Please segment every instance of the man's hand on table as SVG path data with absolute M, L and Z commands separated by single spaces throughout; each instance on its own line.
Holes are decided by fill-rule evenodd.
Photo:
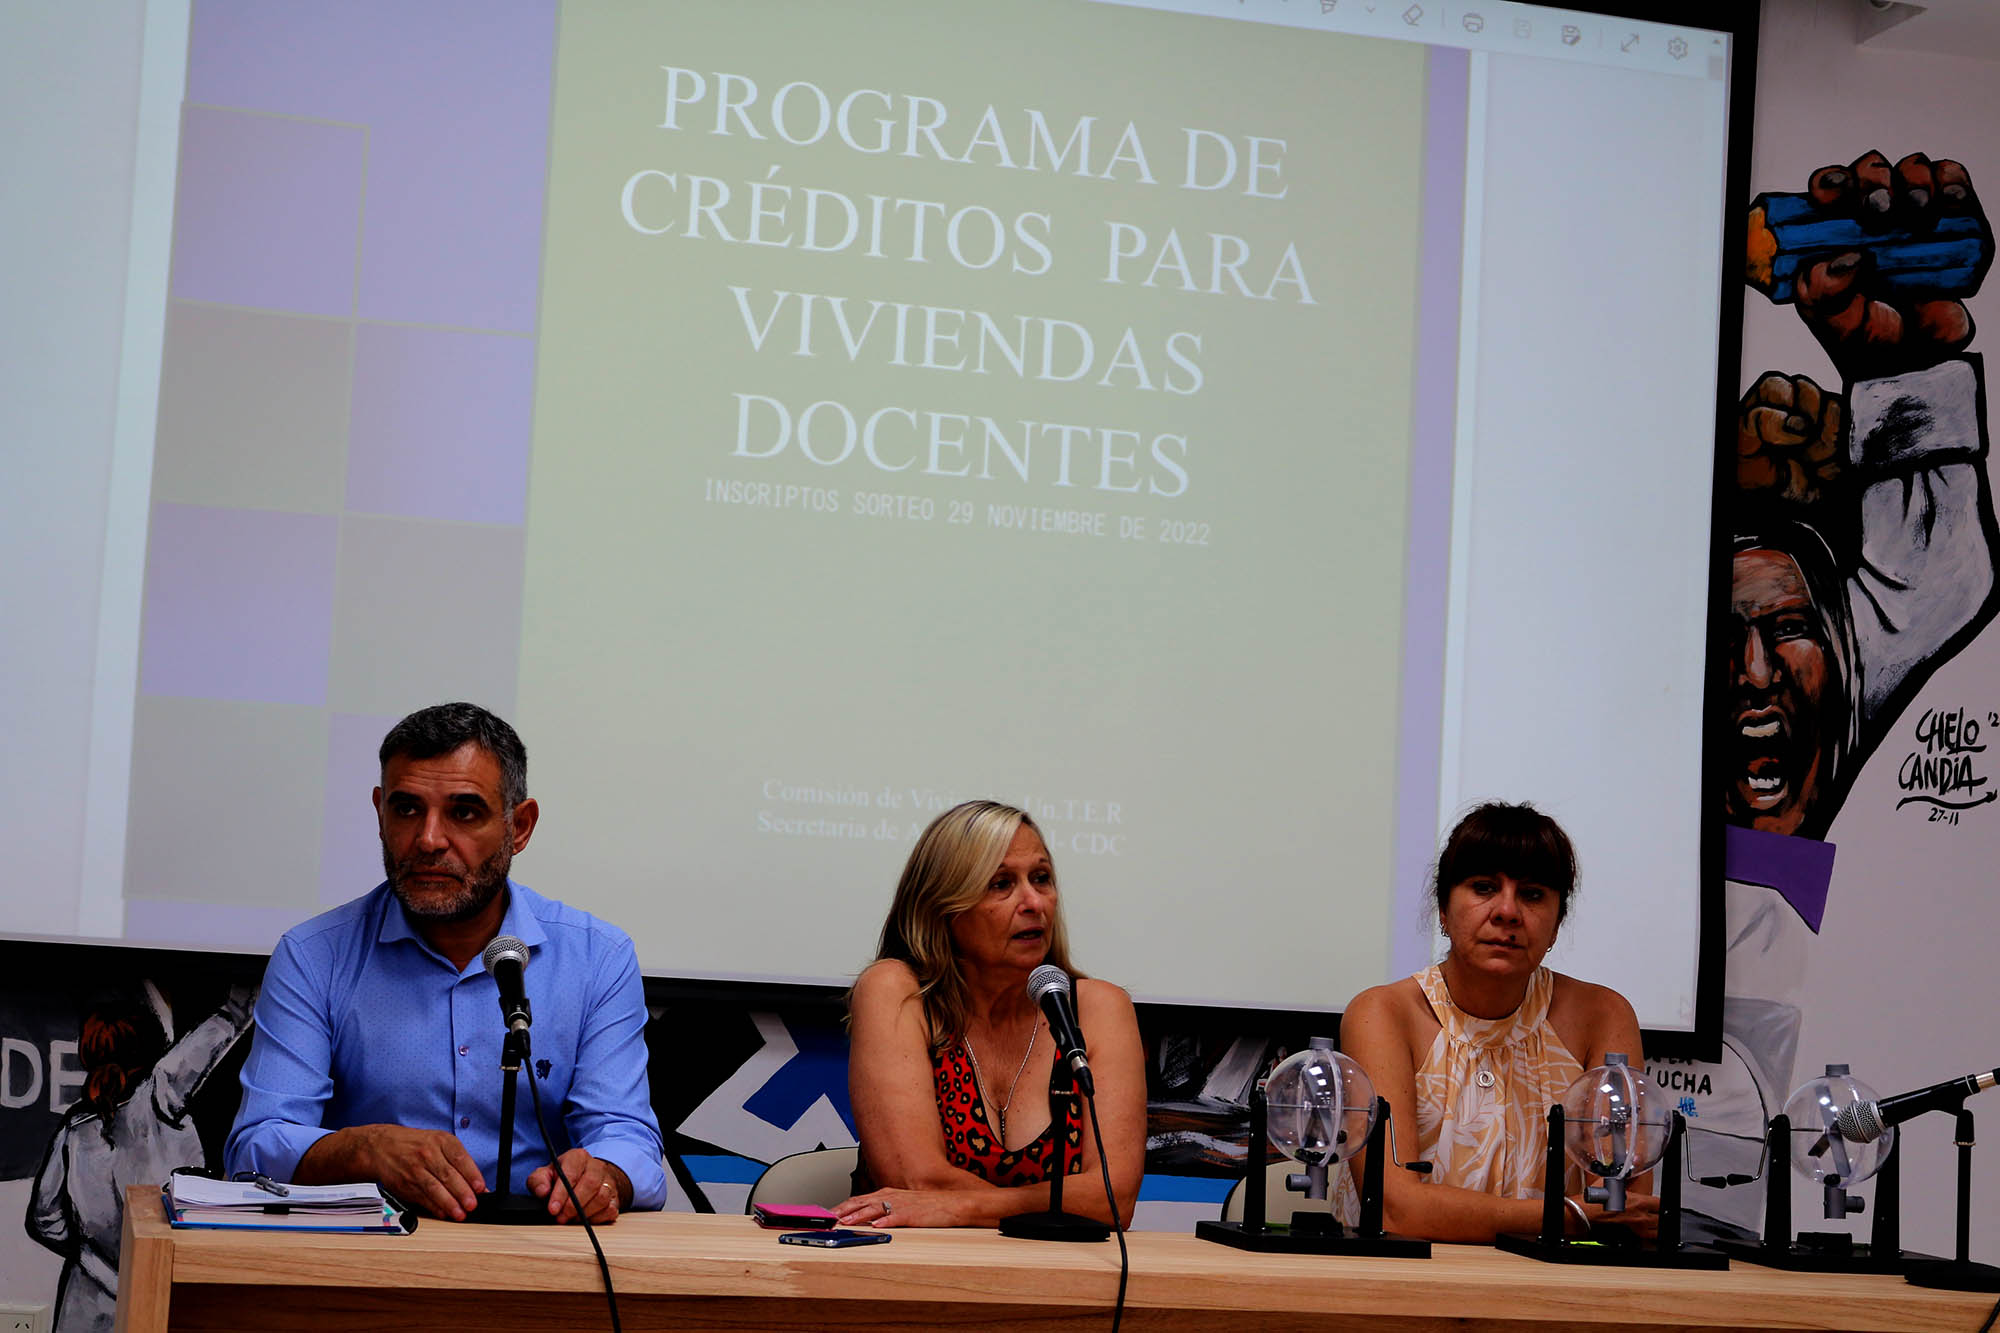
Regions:
M 620 1212 L 629 1207 L 633 1187 L 622 1169 L 608 1161 L 591 1156 L 586 1149 L 574 1148 L 562 1154 L 558 1159 L 574 1190 L 576 1202 L 583 1204 L 583 1216 L 595 1226 L 615 1222 Z M 578 1222 L 577 1208 L 550 1166 L 543 1166 L 530 1173 L 525 1186 L 535 1197 L 547 1200 L 550 1212 L 559 1224 Z

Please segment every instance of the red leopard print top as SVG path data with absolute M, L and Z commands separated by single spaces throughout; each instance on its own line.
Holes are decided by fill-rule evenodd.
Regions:
M 996 1185 L 1007 1188 L 1047 1181 L 1054 1152 L 1055 1127 L 1052 1123 L 1039 1137 L 1015 1152 L 1003 1152 L 993 1133 L 968 1054 L 962 1040 L 932 1054 L 936 1091 L 948 1161 Z M 1084 1112 L 1079 1097 L 1072 1095 L 1068 1112 L 1069 1146 L 1066 1157 L 1069 1175 L 1082 1172 L 1081 1136 Z

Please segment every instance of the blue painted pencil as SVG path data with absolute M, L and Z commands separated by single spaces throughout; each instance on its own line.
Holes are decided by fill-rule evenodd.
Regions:
M 1924 226 L 1871 227 L 1852 216 L 1823 212 L 1803 193 L 1766 193 L 1754 199 L 1750 213 L 1746 274 L 1747 283 L 1777 304 L 1795 301 L 1797 276 L 1814 263 L 1848 252 L 1866 252 L 1874 266 L 1870 288 L 1886 299 L 1918 300 L 1967 297 L 1976 292 L 1994 256 L 1994 239 L 1982 215 L 1962 214 L 1929 218 Z

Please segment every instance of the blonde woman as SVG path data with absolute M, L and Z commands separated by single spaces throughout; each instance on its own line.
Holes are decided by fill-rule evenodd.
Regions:
M 1032 969 L 1049 962 L 1074 976 L 1078 1021 L 1088 1045 L 1104 1142 L 1097 1143 L 1080 1098 L 1071 1102 L 1077 1131 L 1063 1209 L 1111 1222 L 1099 1171 L 1100 1150 L 1109 1164 L 1119 1226 L 1129 1223 L 1143 1171 L 1146 1111 L 1143 1053 L 1132 1003 L 1119 987 L 1079 976 L 1071 965 L 1053 863 L 1039 829 L 1025 812 L 996 802 L 974 800 L 943 813 L 920 836 L 899 882 L 877 953 L 850 992 L 850 1090 L 867 1188 L 834 1209 L 843 1224 L 883 1226 L 993 1226 L 1006 1216 L 1047 1209 L 1056 1135 L 1048 1090 L 1056 1050 L 1045 1020 L 1025 990 Z

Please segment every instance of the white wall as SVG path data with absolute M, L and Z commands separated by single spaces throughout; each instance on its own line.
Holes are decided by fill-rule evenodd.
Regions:
M 1992 964 L 1992 943 L 2000 928 L 2000 893 L 1992 869 L 2000 860 L 2000 804 L 1965 812 L 1957 827 L 1929 822 L 1918 806 L 1896 811 L 1898 763 L 1910 752 L 1915 722 L 1928 707 L 2000 710 L 2000 623 L 1994 624 L 1926 684 L 1861 772 L 1827 838 L 1838 847 L 1825 924 L 1809 958 L 1795 1083 L 1841 1061 L 1886 1096 L 2000 1064 L 2000 1040 L 1990 1035 L 2000 1004 L 2000 976 Z M 2000 197 L 2000 62 L 1856 48 L 1853 31 L 1859 0 L 1764 0 L 1752 192 L 1803 189 L 1811 170 L 1878 148 L 1893 161 L 1914 150 L 1963 161 L 1989 200 Z M 1949 1118 L 1932 1114 L 1905 1127 L 1904 1247 L 1942 1255 L 1952 1252 L 1956 1161 Z M 1745 318 L 1744 384 L 1766 370 L 1803 373 L 1830 389 L 1840 384 L 1825 355 L 1790 309 L 1773 307 L 1752 292 Z M 1989 1128 L 1975 1159 L 1971 1251 L 1975 1260 L 2000 1261 L 2000 1134 Z M 1819 1220 L 1819 1192 L 1795 1177 L 1795 1224 L 1807 1229 L 1843 1229 Z M 1989 1126 L 2000 1126 L 2000 1095 L 1967 1104 Z M 1991 296 L 1969 303 L 1974 315 L 2000 319 Z M 1974 338 L 1972 350 L 2000 351 L 1991 327 Z

